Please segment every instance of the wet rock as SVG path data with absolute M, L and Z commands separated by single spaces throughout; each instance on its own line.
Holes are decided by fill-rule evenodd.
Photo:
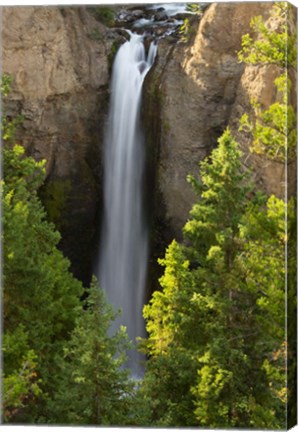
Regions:
M 116 21 L 123 24 L 126 23 L 132 23 L 135 21 L 146 17 L 146 11 L 142 9 L 134 9 L 132 10 L 121 10 L 117 16 Z
M 138 66 L 138 68 L 141 74 L 142 74 L 145 69 L 146 69 L 147 65 L 147 63 L 145 62 L 141 62 Z
M 144 11 L 145 10 L 137 9 L 132 11 L 132 16 L 135 18 L 133 19 L 138 19 L 145 18 L 146 15 Z
M 154 20 L 157 21 L 166 21 L 168 18 L 168 16 L 166 12 L 164 11 L 159 11 L 161 12 L 157 12 L 154 16 Z
M 158 38 L 162 37 L 166 35 L 168 35 L 174 31 L 175 29 L 171 28 L 173 27 L 170 28 L 166 25 L 162 26 L 160 26 L 156 28 L 155 27 L 154 33 Z
M 136 18 L 131 11 L 123 10 L 122 11 L 121 10 L 117 16 L 116 21 L 122 22 L 133 22 Z
M 171 18 L 173 18 L 179 21 L 183 20 L 187 18 L 188 19 L 192 17 L 193 15 L 194 14 L 186 13 L 178 13 Z
M 177 21 L 175 17 L 171 17 L 167 19 L 167 23 L 175 23 Z
M 116 28 L 111 28 L 107 30 L 106 29 L 105 36 L 108 40 L 114 42 L 112 43 L 117 43 L 117 45 L 121 45 L 121 44 L 126 42 L 130 37 L 128 33 L 125 29 L 114 27 Z

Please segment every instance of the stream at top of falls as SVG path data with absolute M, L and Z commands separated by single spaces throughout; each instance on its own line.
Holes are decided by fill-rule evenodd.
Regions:
M 121 325 L 126 327 L 129 338 L 135 346 L 136 338 L 145 336 L 145 324 L 142 315 L 142 311 L 145 299 L 145 291 L 148 250 L 147 228 L 144 218 L 143 203 L 144 199 L 143 186 L 143 175 L 145 159 L 144 140 L 140 122 L 140 113 L 143 82 L 154 61 L 158 46 L 152 41 L 147 56 L 145 49 L 142 36 L 129 32 L 130 39 L 121 46 L 116 55 L 112 71 L 111 94 L 110 106 L 105 140 L 104 159 L 104 211 L 101 238 L 99 266 L 99 281 L 115 311 L 121 310 L 120 316 L 113 323 L 111 333 L 115 332 Z M 144 357 L 134 348 L 128 354 L 128 360 L 126 366 L 131 370 L 132 376 L 139 377 L 143 375 L 143 368 Z

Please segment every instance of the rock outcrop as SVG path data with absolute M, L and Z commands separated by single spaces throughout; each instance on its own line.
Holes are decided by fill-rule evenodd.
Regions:
M 273 194 L 280 198 L 285 199 L 286 193 L 290 196 L 295 194 L 297 182 L 297 165 L 295 160 L 288 160 L 287 165 L 282 161 L 272 160 L 263 155 L 259 155 L 250 151 L 250 144 L 253 138 L 248 134 L 239 130 L 239 120 L 246 112 L 250 118 L 254 118 L 254 110 L 250 102 L 256 100 L 260 106 L 261 110 L 267 110 L 272 103 L 281 102 L 281 95 L 278 95 L 277 89 L 274 83 L 275 79 L 283 73 L 284 69 L 273 64 L 261 64 L 253 65 L 247 64 L 245 67 L 237 88 L 236 96 L 231 113 L 229 124 L 233 133 L 240 145 L 243 155 L 243 165 L 253 168 L 253 175 L 254 179 L 262 190 L 268 195 Z M 296 70 L 289 65 L 289 74 L 292 84 L 292 90 L 290 103 L 296 110 L 297 106 L 296 80 L 297 80 Z M 274 31 L 280 27 L 280 21 L 278 17 L 270 16 L 265 24 Z M 295 12 L 292 18 L 293 22 L 288 22 L 290 32 L 297 27 L 296 16 Z
M 245 65 L 238 62 L 237 53 L 241 47 L 242 34 L 251 33 L 250 22 L 252 17 L 261 15 L 273 29 L 278 27 L 279 21 L 269 15 L 273 4 L 259 2 L 247 4 L 235 3 L 215 3 L 210 6 L 199 23 L 194 37 L 186 44 L 172 45 L 170 41 L 165 40 L 160 43 L 158 61 L 154 71 L 148 78 L 147 99 L 152 100 L 152 86 L 156 85 L 155 104 L 155 112 L 159 111 L 160 126 L 153 129 L 156 135 L 149 140 L 159 143 L 159 154 L 157 171 L 158 185 L 157 196 L 161 203 L 171 234 L 180 240 L 182 227 L 187 219 L 189 210 L 196 197 L 186 180 L 187 174 L 198 174 L 198 162 L 205 158 L 217 144 L 217 140 L 227 125 L 231 128 L 243 151 L 243 164 L 253 169 L 254 178 L 261 190 L 269 194 L 274 194 L 281 198 L 285 198 L 286 169 L 288 182 L 288 194 L 294 194 L 296 186 L 296 161 L 291 161 L 286 168 L 285 163 L 269 160 L 266 156 L 250 153 L 251 136 L 239 131 L 239 120 L 245 112 L 253 116 L 251 100 L 257 99 L 262 108 L 266 109 L 279 98 L 273 80 L 283 72 L 275 65 Z M 290 70 L 291 77 L 294 84 L 292 105 L 296 107 L 296 71 Z
M 3 53 L 2 70 L 13 77 L 11 93 L 5 105 L 5 112 L 12 117 L 21 113 L 25 119 L 17 139 L 26 147 L 28 153 L 38 159 L 46 159 L 47 180 L 41 194 L 50 215 L 62 233 L 61 248 L 70 259 L 76 276 L 86 281 L 90 274 L 92 244 L 100 199 L 101 151 L 104 115 L 107 110 L 109 75 L 109 54 L 112 42 L 106 36 L 106 28 L 89 14 L 85 8 L 69 7 L 3 7 L 2 12 L 2 35 Z
M 239 132 L 239 120 L 245 112 L 253 119 L 254 113 L 249 101 L 256 99 L 264 110 L 269 108 L 269 106 L 277 100 L 277 93 L 274 84 L 274 80 L 280 75 L 280 71 L 275 65 L 257 66 L 250 65 L 245 67 L 245 70 L 238 85 L 237 94 L 229 123 L 233 133 L 243 153 L 243 164 L 248 167 L 253 168 L 252 173 L 254 180 L 263 191 L 268 194 L 273 194 L 281 198 L 285 198 L 285 186 L 286 166 L 284 162 L 275 161 L 270 159 L 263 155 L 259 155 L 250 151 L 250 145 L 252 138 L 249 133 Z M 289 193 L 292 195 L 295 189 L 296 177 L 296 164 L 292 161 L 287 168 L 289 171 Z
M 210 5 L 200 22 L 194 36 L 187 44 L 179 43 L 172 47 L 170 40 L 160 43 L 157 66 L 149 78 L 147 94 L 154 82 L 158 85 L 160 120 L 160 154 L 158 172 L 158 182 L 166 211 L 166 216 L 177 239 L 181 237 L 181 229 L 188 217 L 188 213 L 195 198 L 190 185 L 186 181 L 187 174 L 198 174 L 198 163 L 216 146 L 218 138 L 228 124 L 235 102 L 238 86 L 245 67 L 238 62 L 237 52 L 241 47 L 241 36 L 248 32 L 251 19 L 254 15 L 267 14 L 271 6 L 265 3 L 244 4 L 240 3 L 216 3 Z

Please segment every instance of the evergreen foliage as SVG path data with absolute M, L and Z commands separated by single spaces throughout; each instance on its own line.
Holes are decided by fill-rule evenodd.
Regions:
M 10 335 L 10 342 L 18 341 L 14 334 L 20 334 L 20 323 L 23 327 L 24 334 L 28 343 L 28 351 L 22 355 L 30 357 L 30 364 L 34 365 L 38 379 L 42 379 L 40 387 L 44 394 L 51 393 L 55 388 L 55 373 L 57 366 L 58 354 L 62 352 L 64 340 L 68 338 L 79 310 L 79 297 L 82 292 L 82 287 L 80 282 L 74 279 L 68 270 L 69 262 L 56 247 L 61 236 L 55 231 L 54 226 L 47 221 L 45 212 L 37 195 L 37 191 L 44 178 L 44 162 L 35 162 L 32 158 L 24 156 L 24 149 L 19 145 L 10 146 L 6 145 L 3 149 L 3 164 L 4 178 L 2 183 L 3 193 L 3 279 L 4 291 L 3 295 L 4 325 L 5 334 Z M 20 421 L 25 421 L 27 412 L 30 418 L 33 412 L 38 409 L 38 404 L 34 398 L 34 408 L 30 407 L 30 400 L 26 401 L 27 411 L 24 407 L 19 414 L 17 410 L 13 418 L 17 421 L 20 414 Z M 4 350 L 4 368 L 5 374 L 9 371 L 14 374 L 12 367 L 18 364 L 13 357 L 7 355 L 9 351 Z M 33 353 L 38 357 L 38 363 L 32 362 L 35 357 Z
M 297 422 L 297 318 L 297 236 L 297 211 L 296 200 L 292 198 L 289 203 L 288 213 L 287 230 L 289 237 L 287 252 L 287 296 L 286 301 L 287 315 L 288 319 L 286 324 L 287 330 L 287 343 L 286 347 L 287 353 L 287 389 L 288 393 L 287 398 L 287 408 L 288 412 L 287 421 L 287 427 L 290 428 L 295 426 Z
M 4 422 L 8 421 L 18 413 L 20 409 L 25 408 L 27 400 L 35 400 L 40 395 L 41 391 L 40 387 L 41 379 L 38 379 L 36 369 L 38 360 L 34 351 L 29 349 L 28 338 L 28 334 L 24 331 L 24 326 L 20 324 L 12 333 L 7 332 L 3 335 L 2 346 L 5 359 L 5 375 L 2 383 L 3 387 L 3 418 Z
M 265 155 L 269 158 L 285 164 L 295 162 L 297 141 L 297 111 L 293 97 L 296 93 L 292 81 L 295 74 L 294 69 L 297 64 L 297 34 L 295 10 L 288 2 L 276 2 L 273 9 L 273 18 L 277 18 L 280 25 L 278 30 L 274 30 L 263 22 L 261 18 L 255 18 L 251 24 L 252 28 L 258 31 L 261 36 L 256 42 L 248 35 L 243 37 L 242 45 L 243 49 L 239 54 L 239 60 L 249 64 L 256 64 L 271 63 L 280 68 L 281 74 L 274 82 L 280 95 L 280 102 L 271 105 L 267 110 L 263 110 L 255 100 L 252 104 L 254 110 L 255 118 L 250 118 L 245 114 L 241 120 L 241 130 L 251 133 L 253 140 L 250 151 Z M 267 364 L 267 371 L 277 378 L 279 375 L 279 387 L 275 390 L 279 396 L 283 394 L 283 399 L 287 404 L 287 428 L 295 425 L 297 421 L 297 364 L 296 360 L 297 354 L 297 276 L 296 261 L 297 257 L 296 212 L 296 201 L 293 197 L 289 199 L 287 195 L 288 207 L 285 215 L 287 222 L 285 229 L 287 237 L 285 263 L 287 296 L 279 300 L 284 302 L 287 312 L 287 322 L 279 322 L 280 328 L 287 327 L 287 337 L 282 347 L 274 353 L 275 363 L 280 362 L 279 368 L 271 369 Z M 286 188 L 285 195 L 289 194 Z M 282 367 L 282 362 L 287 367 Z M 288 380 L 285 388 L 285 380 Z
M 126 335 L 125 328 L 121 328 L 117 333 L 109 338 L 108 331 L 115 316 L 110 305 L 107 304 L 104 293 L 99 287 L 94 277 L 88 295 L 83 305 L 83 311 L 78 317 L 70 341 L 64 346 L 64 357 L 62 362 L 63 368 L 61 378 L 62 384 L 54 399 L 54 422 L 66 424 L 93 425 L 117 425 L 125 424 L 128 415 L 133 387 L 133 382 L 129 379 L 128 370 L 123 367 L 126 357 L 125 352 L 129 346 Z
M 141 342 L 141 347 L 148 357 L 146 373 L 138 394 L 145 407 L 141 424 L 153 426 L 178 426 L 267 428 L 280 429 L 286 426 L 286 406 L 290 399 L 295 404 L 295 394 L 287 388 L 287 362 L 289 367 L 288 377 L 295 378 L 295 325 L 289 327 L 288 339 L 285 327 L 285 288 L 288 282 L 291 316 L 294 320 L 296 307 L 294 258 L 296 247 L 294 198 L 287 203 L 273 196 L 269 198 L 256 193 L 241 165 L 241 154 L 230 132 L 226 131 L 210 159 L 202 162 L 200 168 L 201 181 L 189 178 L 198 196 L 198 202 L 194 204 L 184 230 L 184 242 L 180 244 L 173 240 L 160 264 L 166 268 L 160 282 L 161 290 L 154 293 L 151 301 L 144 309 L 144 316 L 147 321 L 148 339 Z M 287 3 L 275 3 L 273 17 L 282 22 L 278 30 L 273 30 L 259 17 L 252 20 L 252 27 L 260 36 L 256 41 L 248 35 L 244 37 L 239 59 L 252 64 L 275 64 L 282 72 L 275 82 L 281 100 L 264 110 L 254 101 L 255 118 L 251 119 L 246 115 L 242 118 L 241 129 L 250 132 L 253 138 L 251 150 L 283 163 L 294 159 L 296 142 L 296 115 L 290 100 L 291 82 L 283 68 L 296 65 L 295 31 L 289 34 L 287 21 L 291 12 Z M 289 424 L 294 424 L 295 409 L 289 411 Z M 284 266 L 288 255 L 288 267 Z
M 238 55 L 240 61 L 252 64 L 274 64 L 284 69 L 290 66 L 295 67 L 297 56 L 297 34 L 296 30 L 289 29 L 289 22 L 292 18 L 291 14 L 295 13 L 287 2 L 275 2 L 272 8 L 272 12 L 271 16 L 279 23 L 279 28 L 274 30 L 265 22 L 261 16 L 254 17 L 251 21 L 251 28 L 257 37 L 256 41 L 249 33 L 242 37 L 242 49 Z
M 258 35 L 256 40 L 248 34 L 242 37 L 242 50 L 238 53 L 238 57 L 241 62 L 255 65 L 274 64 L 280 69 L 281 75 L 274 81 L 281 101 L 271 104 L 269 108 L 264 110 L 257 101 L 252 101 L 252 106 L 254 110 L 254 117 L 250 118 L 246 113 L 242 116 L 240 129 L 250 133 L 253 138 L 250 151 L 260 154 L 265 154 L 268 158 L 282 162 L 293 161 L 296 156 L 297 132 L 297 116 L 291 98 L 292 85 L 290 77 L 290 67 L 295 68 L 297 61 L 297 31 L 290 26 L 294 20 L 292 6 L 285 2 L 276 2 L 273 7 L 272 18 L 276 18 L 279 23 L 278 29 L 272 30 L 272 24 L 264 23 L 262 17 L 254 17 L 251 22 L 251 28 Z
M 159 263 L 165 269 L 160 281 L 160 288 L 144 308 L 148 337 L 140 342 L 140 347 L 148 358 L 145 377 L 136 383 L 125 368 L 125 353 L 129 346 L 124 327 L 109 337 L 109 329 L 115 315 L 94 278 L 84 300 L 80 300 L 84 287 L 69 273 L 69 262 L 57 248 L 60 237 L 38 198 L 38 192 L 45 175 L 45 161 L 39 162 L 25 155 L 24 147 L 15 143 L 15 131 L 23 118 L 2 119 L 3 155 L 2 203 L 3 245 L 3 422 L 87 425 L 131 425 L 138 426 L 281 429 L 286 427 L 286 406 L 296 405 L 295 389 L 287 389 L 287 377 L 294 380 L 296 376 L 296 324 L 285 327 L 285 284 L 288 286 L 288 313 L 293 317 L 296 312 L 296 212 L 294 199 L 284 201 L 272 196 L 268 198 L 256 191 L 249 172 L 243 168 L 242 155 L 234 138 L 227 128 L 211 156 L 200 163 L 200 179 L 194 176 L 187 177 L 197 196 L 183 230 L 183 242 L 172 241 Z M 296 65 L 296 32 L 287 24 L 292 11 L 286 2 L 275 2 L 272 18 L 281 24 L 273 28 L 260 17 L 255 17 L 250 24 L 258 38 L 247 35 L 243 37 L 239 60 L 249 64 L 274 64 L 281 72 L 275 83 L 280 100 L 265 109 L 253 100 L 254 116 L 243 115 L 240 129 L 251 134 L 251 151 L 283 163 L 294 160 L 296 143 L 296 114 L 290 100 L 291 80 L 284 67 Z M 110 22 L 115 17 L 109 8 L 94 8 L 98 20 Z M 5 74 L 1 80 L 1 94 L 7 96 L 12 78 Z M 183 41 L 189 40 L 190 23 L 185 21 L 180 31 Z M 296 408 L 289 410 L 289 425 L 294 423 Z M 62 207 L 64 195 L 60 193 L 56 211 Z
M 4 96 L 4 97 L 8 95 L 10 91 L 11 81 L 12 83 L 12 77 L 8 74 L 4 74 L 1 76 L 0 93 L 0 94 Z
M 254 152 L 260 154 L 266 154 L 268 158 L 282 162 L 295 160 L 297 139 L 297 122 L 295 110 L 288 102 L 291 88 L 291 81 L 286 79 L 288 75 L 284 74 L 275 80 L 275 84 L 284 101 L 274 103 L 266 110 L 262 110 L 260 106 L 256 101 L 252 103 L 255 113 L 254 119 L 250 120 L 247 114 L 244 114 L 241 119 L 241 125 L 240 129 L 252 134 L 253 140 L 250 149 Z
M 147 322 L 148 339 L 141 344 L 149 357 L 147 370 L 142 390 L 144 399 L 150 402 L 149 424 L 167 426 L 233 427 L 278 428 L 284 425 L 285 384 L 284 380 L 284 284 L 285 204 L 273 196 L 267 201 L 263 196 L 254 193 L 246 172 L 241 167 L 241 154 L 231 133 L 227 130 L 221 138 L 210 159 L 202 162 L 200 167 L 201 181 L 190 178 L 196 192 L 201 199 L 192 208 L 189 219 L 184 228 L 184 244 L 173 241 L 161 263 L 166 269 L 160 280 L 162 291 L 155 292 L 151 301 L 143 310 Z
M 3 384 L 5 395 L 3 399 L 3 420 L 7 423 L 58 423 L 63 421 L 78 424 L 102 424 L 123 423 L 131 398 L 131 386 L 125 370 L 121 369 L 126 342 L 124 328 L 115 336 L 109 337 L 107 331 L 114 316 L 95 281 L 90 289 L 89 297 L 83 305 L 80 300 L 83 290 L 82 284 L 69 273 L 69 262 L 57 248 L 61 236 L 50 222 L 38 196 L 38 191 L 43 182 L 45 174 L 45 161 L 38 162 L 26 156 L 23 146 L 15 144 L 14 133 L 19 119 L 11 122 L 4 118 L 2 125 L 4 144 L 3 150 L 2 211 L 3 237 L 3 321 L 4 325 L 3 348 Z M 7 95 L 10 79 L 2 82 L 3 93 Z

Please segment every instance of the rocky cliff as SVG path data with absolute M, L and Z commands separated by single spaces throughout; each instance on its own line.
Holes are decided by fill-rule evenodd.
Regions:
M 249 32 L 251 18 L 257 15 L 267 18 L 272 4 L 260 3 L 225 3 L 211 4 L 197 25 L 196 31 L 187 43 L 172 44 L 170 40 L 165 40 L 160 43 L 157 64 L 147 80 L 146 98 L 149 108 L 153 98 L 155 104 L 154 113 L 159 111 L 160 123 L 159 128 L 155 126 L 156 135 L 150 138 L 159 144 L 159 154 L 157 171 L 159 200 L 162 202 L 165 215 L 173 235 L 179 239 L 190 209 L 195 198 L 191 188 L 186 180 L 187 174 L 198 174 L 198 163 L 217 145 L 217 140 L 228 124 L 236 134 L 241 112 L 249 107 L 250 98 L 261 92 L 267 103 L 271 103 L 275 96 L 273 85 L 274 73 L 271 67 L 265 67 L 253 76 L 248 68 L 238 62 L 237 53 L 240 49 L 242 35 Z M 280 191 L 279 180 L 269 171 L 265 172 L 263 161 L 259 169 L 258 178 L 265 182 L 271 192 Z M 155 87 L 155 93 L 151 90 Z M 237 119 L 234 123 L 233 118 Z
M 297 181 L 296 160 L 289 159 L 286 165 L 283 161 L 271 160 L 263 155 L 250 152 L 249 148 L 252 138 L 250 135 L 238 130 L 239 126 L 239 120 L 245 112 L 252 118 L 255 114 L 250 101 L 257 100 L 262 110 L 268 109 L 270 105 L 276 102 L 281 102 L 281 95 L 278 95 L 276 86 L 274 84 L 275 79 L 283 73 L 283 69 L 273 64 L 258 64 L 256 65 L 246 65 L 237 87 L 236 95 L 230 117 L 229 124 L 244 154 L 243 159 L 244 166 L 253 167 L 253 175 L 259 187 L 269 195 L 274 194 L 280 198 L 285 198 L 286 192 L 291 196 L 295 194 Z M 290 104 L 296 111 L 297 107 L 297 90 L 296 86 L 297 78 L 296 69 L 288 64 L 288 72 L 292 82 L 292 91 L 290 97 Z M 294 34 L 295 29 L 297 28 L 296 13 L 291 13 L 290 9 L 292 6 L 288 4 L 288 21 L 289 35 Z M 271 16 L 266 20 L 266 25 L 273 30 L 280 30 L 280 18 Z M 287 180 L 287 190 L 284 188 Z M 273 8 L 270 4 L 266 8 Z M 256 39 L 259 35 L 254 35 Z
M 3 48 L 3 71 L 14 77 L 11 94 L 5 105 L 7 115 L 23 114 L 24 122 L 18 138 L 36 159 L 47 159 L 47 179 L 41 195 L 50 215 L 62 233 L 62 249 L 71 260 L 74 273 L 87 283 L 90 277 L 97 229 L 99 225 L 102 199 L 102 144 L 105 118 L 108 106 L 111 58 L 115 50 L 116 31 L 109 30 L 92 16 L 85 7 L 4 7 L 3 12 L 2 40 Z M 172 237 L 181 238 L 181 229 L 185 222 L 195 197 L 186 179 L 187 174 L 198 174 L 198 164 L 217 144 L 217 140 L 228 124 L 242 144 L 245 164 L 255 167 L 256 179 L 264 190 L 282 197 L 284 188 L 284 165 L 250 154 L 248 147 L 248 137 L 238 136 L 239 119 L 244 112 L 250 112 L 250 99 L 256 97 L 265 108 L 277 98 L 273 83 L 278 71 L 274 66 L 244 66 L 238 62 L 237 53 L 241 46 L 241 36 L 249 32 L 251 17 L 261 15 L 267 20 L 272 4 L 257 2 L 253 3 L 212 3 L 200 18 L 195 19 L 192 25 L 193 31 L 184 42 L 172 36 L 160 40 L 156 64 L 147 76 L 144 91 L 143 119 L 147 138 L 147 192 L 151 199 L 148 213 L 153 212 L 153 243 L 156 256 L 163 254 L 156 246 L 169 241 Z M 291 179 L 290 190 L 295 188 L 295 167 L 293 163 L 290 167 Z
M 24 118 L 23 126 L 18 135 L 19 140 L 26 148 L 28 153 L 38 159 L 46 159 L 47 180 L 41 194 L 50 216 L 62 233 L 62 249 L 71 260 L 73 270 L 78 277 L 84 280 L 88 279 L 90 272 L 92 243 L 97 222 L 101 190 L 101 151 L 104 116 L 107 110 L 109 75 L 109 58 L 112 42 L 106 33 L 106 28 L 89 14 L 85 8 L 67 7 L 3 7 L 2 15 L 3 72 L 11 74 L 13 80 L 11 94 L 5 104 L 5 112 L 12 116 L 22 114 Z

